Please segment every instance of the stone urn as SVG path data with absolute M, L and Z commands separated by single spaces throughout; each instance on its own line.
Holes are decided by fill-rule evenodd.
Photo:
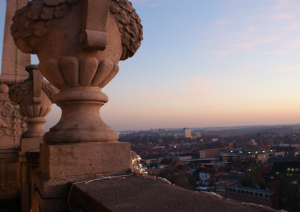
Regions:
M 50 83 L 43 79 L 43 75 L 39 71 L 37 65 L 30 65 L 32 66 L 27 66 L 25 70 L 29 73 L 29 77 L 25 81 L 10 89 L 9 94 L 11 101 L 15 103 L 20 105 L 20 111 L 24 117 L 26 116 L 25 122 L 27 123 L 27 130 L 22 134 L 22 138 L 31 138 L 42 137 L 46 132 L 43 126 L 47 120 L 44 118 L 51 110 L 52 101 L 51 100 L 53 96 L 59 92 L 58 89 L 54 88 Z
M 141 20 L 128 0 L 35 0 L 28 2 L 27 6 L 17 11 L 13 19 L 14 23 L 11 28 L 15 43 L 23 52 L 37 54 L 40 61 L 38 68 L 51 84 L 61 91 L 51 100 L 62 109 L 62 116 L 59 122 L 44 135 L 44 142 L 49 144 L 62 143 L 103 142 L 117 141 L 119 135 L 101 120 L 99 109 L 108 101 L 108 97 L 101 90 L 115 77 L 119 70 L 118 62 L 133 56 L 140 46 L 143 37 Z

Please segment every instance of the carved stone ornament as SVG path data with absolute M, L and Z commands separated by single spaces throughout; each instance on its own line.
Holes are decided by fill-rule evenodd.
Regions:
M 20 114 L 19 105 L 13 103 L 9 101 L 8 94 L 7 94 L 9 89 L 7 85 L 5 84 L 0 84 L 0 139 L 1 137 L 0 149 L 18 148 L 20 142 L 18 138 L 21 137 L 22 133 L 27 130 L 27 127 L 25 121 L 26 117 L 24 117 Z
M 100 117 L 99 110 L 109 99 L 101 90 L 115 77 L 119 70 L 118 62 L 133 56 L 142 43 L 143 35 L 141 20 L 128 0 L 35 0 L 28 2 L 27 6 L 17 11 L 13 19 L 14 23 L 11 27 L 11 33 L 18 48 L 27 53 L 37 54 L 40 61 L 38 68 L 48 81 L 61 91 L 53 97 L 52 101 L 62 108 L 62 117 L 58 124 L 50 129 L 43 137 L 45 143 L 68 143 L 117 141 L 119 135 L 105 124 Z
M 143 28 L 141 24 L 141 20 L 132 5 L 132 3 L 127 0 L 101 0 L 97 2 L 105 2 L 109 6 L 109 11 L 105 11 L 92 4 L 98 1 L 91 0 L 33 0 L 28 2 L 27 6 L 17 11 L 13 19 L 14 23 L 11 27 L 11 32 L 17 47 L 25 53 L 30 53 L 37 54 L 38 51 L 42 51 L 42 46 L 38 44 L 42 42 L 55 32 L 54 28 L 57 28 L 57 24 L 61 19 L 70 17 L 70 14 L 81 7 L 80 14 L 84 13 L 88 14 L 87 19 L 93 19 L 87 21 L 85 20 L 81 27 L 87 33 L 92 34 L 92 30 L 96 34 L 93 28 L 99 28 L 103 30 L 107 21 L 103 23 L 103 13 L 109 13 L 107 18 L 110 22 L 114 20 L 119 30 L 122 43 L 122 55 L 120 59 L 123 60 L 133 56 L 140 46 L 143 39 Z M 76 36 L 82 42 L 84 42 L 83 34 L 81 30 Z M 78 14 L 77 23 L 81 23 L 82 16 Z M 82 10 L 84 2 L 86 11 Z M 97 7 L 95 9 L 89 7 Z M 96 20 L 96 24 L 92 22 Z M 88 24 L 89 21 L 93 23 Z M 90 25 L 97 25 L 96 27 Z
M 57 89 L 48 82 L 44 80 L 42 75 L 34 64 L 25 68 L 29 74 L 29 78 L 24 81 L 20 83 L 9 91 L 9 96 L 12 102 L 20 105 L 20 109 L 23 115 L 27 117 L 25 121 L 27 123 L 28 127 L 27 131 L 21 135 L 23 138 L 27 138 L 42 137 L 46 132 L 43 127 L 43 124 L 47 121 L 44 117 L 51 111 L 51 107 L 52 103 L 51 100 L 55 94 L 56 94 L 60 91 Z

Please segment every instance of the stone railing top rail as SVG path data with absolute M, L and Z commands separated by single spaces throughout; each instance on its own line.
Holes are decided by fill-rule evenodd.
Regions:
M 75 212 L 83 210 L 88 212 L 93 211 L 100 211 L 104 208 L 110 211 L 118 212 L 119 211 L 158 211 L 198 211 L 213 212 L 217 211 L 228 212 L 240 211 L 247 212 L 265 211 L 260 208 L 255 209 L 238 203 L 233 201 L 227 201 L 227 199 L 219 198 L 203 193 L 183 189 L 176 186 L 170 185 L 156 181 L 136 176 L 130 176 L 123 178 L 114 178 L 95 181 L 87 184 L 83 183 L 74 184 L 70 197 L 71 212 Z M 268 211 L 276 211 L 271 209 Z

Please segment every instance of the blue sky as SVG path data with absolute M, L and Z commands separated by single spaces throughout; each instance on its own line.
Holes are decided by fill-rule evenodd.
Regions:
M 151 128 L 228 126 L 266 124 L 285 124 L 300 123 L 300 98 L 298 94 L 300 90 L 299 80 L 300 70 L 299 58 L 300 50 L 300 0 L 254 0 L 248 1 L 230 0 L 132 0 L 133 4 L 141 18 L 144 29 L 144 40 L 140 48 L 134 57 L 120 63 L 120 72 L 115 78 L 103 91 L 109 96 L 110 100 L 101 110 L 101 118 L 115 130 L 147 129 Z M 58 121 L 60 116 L 60 109 L 54 107 L 48 118 L 47 129 Z M 5 1 L 0 0 L 0 26 L 2 39 L 4 25 Z M 39 62 L 33 58 L 33 63 Z

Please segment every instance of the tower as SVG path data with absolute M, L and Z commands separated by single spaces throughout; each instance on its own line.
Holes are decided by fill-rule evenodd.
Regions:
M 259 132 L 258 137 L 258 141 L 257 142 L 258 146 L 262 146 L 262 137 L 261 132 Z

